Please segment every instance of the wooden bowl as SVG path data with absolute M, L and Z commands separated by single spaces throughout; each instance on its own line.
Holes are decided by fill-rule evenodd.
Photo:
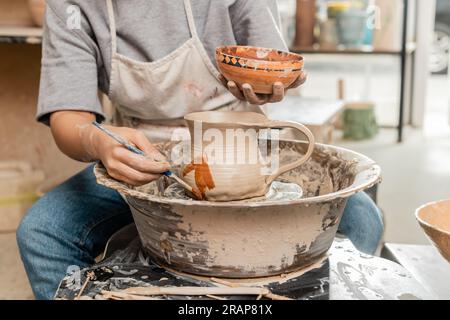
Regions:
M 446 200 L 427 204 L 416 210 L 416 218 L 432 243 L 434 244 L 445 259 L 450 262 L 450 200 Z
M 46 1 L 44 0 L 28 0 L 28 4 L 29 8 L 33 21 L 36 25 L 37 26 L 41 27 L 43 26 L 45 11 L 46 5 Z
M 304 60 L 302 56 L 297 54 L 285 52 L 273 49 L 245 46 L 225 46 L 216 49 L 216 59 L 217 65 L 222 75 L 229 81 L 234 81 L 242 90 L 242 85 L 247 83 L 251 85 L 253 89 L 256 93 L 269 94 L 273 93 L 273 84 L 280 81 L 287 89 L 300 76 L 304 64 Z

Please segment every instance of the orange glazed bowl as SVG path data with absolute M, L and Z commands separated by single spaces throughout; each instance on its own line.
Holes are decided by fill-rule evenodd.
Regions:
M 276 49 L 245 46 L 225 46 L 216 49 L 216 60 L 220 73 L 229 81 L 234 81 L 241 90 L 243 84 L 247 84 L 251 85 L 255 93 L 266 94 L 273 94 L 273 84 L 280 81 L 286 89 L 293 84 L 295 80 L 299 77 L 302 71 L 304 63 L 304 58 L 300 55 L 292 53 L 280 51 Z

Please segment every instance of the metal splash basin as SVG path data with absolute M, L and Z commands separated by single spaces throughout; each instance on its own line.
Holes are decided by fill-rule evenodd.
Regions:
M 302 188 L 303 196 L 299 199 L 276 199 L 271 201 L 253 200 L 222 202 L 199 201 L 191 199 L 169 196 L 164 191 L 172 184 L 168 180 L 162 179 L 142 187 L 132 188 L 111 178 L 101 164 L 97 165 L 94 170 L 98 183 L 118 191 L 125 197 L 130 207 L 144 248 L 151 259 L 161 266 L 196 275 L 232 278 L 247 278 L 271 276 L 301 270 L 323 259 L 332 244 L 348 198 L 355 193 L 360 192 L 380 182 L 381 178 L 381 168 L 373 161 L 364 155 L 339 147 L 317 144 L 310 160 L 300 167 L 282 175 L 277 181 L 297 184 Z M 303 155 L 306 151 L 307 144 L 297 141 L 280 141 L 280 161 L 290 161 Z M 159 145 L 160 152 L 170 156 L 174 143 Z

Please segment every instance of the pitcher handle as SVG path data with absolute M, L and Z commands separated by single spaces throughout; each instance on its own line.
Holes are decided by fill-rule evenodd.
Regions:
M 303 133 L 307 137 L 309 144 L 308 149 L 306 153 L 303 157 L 296 161 L 286 165 L 282 166 L 271 175 L 268 177 L 267 182 L 269 184 L 271 183 L 284 173 L 298 167 L 306 162 L 312 156 L 314 149 L 315 144 L 315 140 L 314 136 L 310 130 L 305 126 L 299 123 L 287 121 L 270 121 L 261 127 L 270 128 L 290 128 L 295 129 Z

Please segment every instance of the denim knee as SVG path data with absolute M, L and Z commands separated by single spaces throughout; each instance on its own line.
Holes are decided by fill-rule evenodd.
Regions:
M 356 248 L 363 252 L 371 254 L 375 253 L 378 246 L 381 241 L 384 230 L 382 215 L 379 209 L 369 196 L 363 192 L 360 192 L 349 198 L 338 230 L 352 241 Z
M 22 256 L 26 253 L 29 248 L 32 247 L 35 242 L 30 240 L 32 233 L 36 232 L 36 227 L 40 220 L 34 218 L 39 215 L 39 213 L 36 204 L 29 209 L 29 210 L 25 216 L 20 223 L 16 231 L 16 238 L 19 249 Z

